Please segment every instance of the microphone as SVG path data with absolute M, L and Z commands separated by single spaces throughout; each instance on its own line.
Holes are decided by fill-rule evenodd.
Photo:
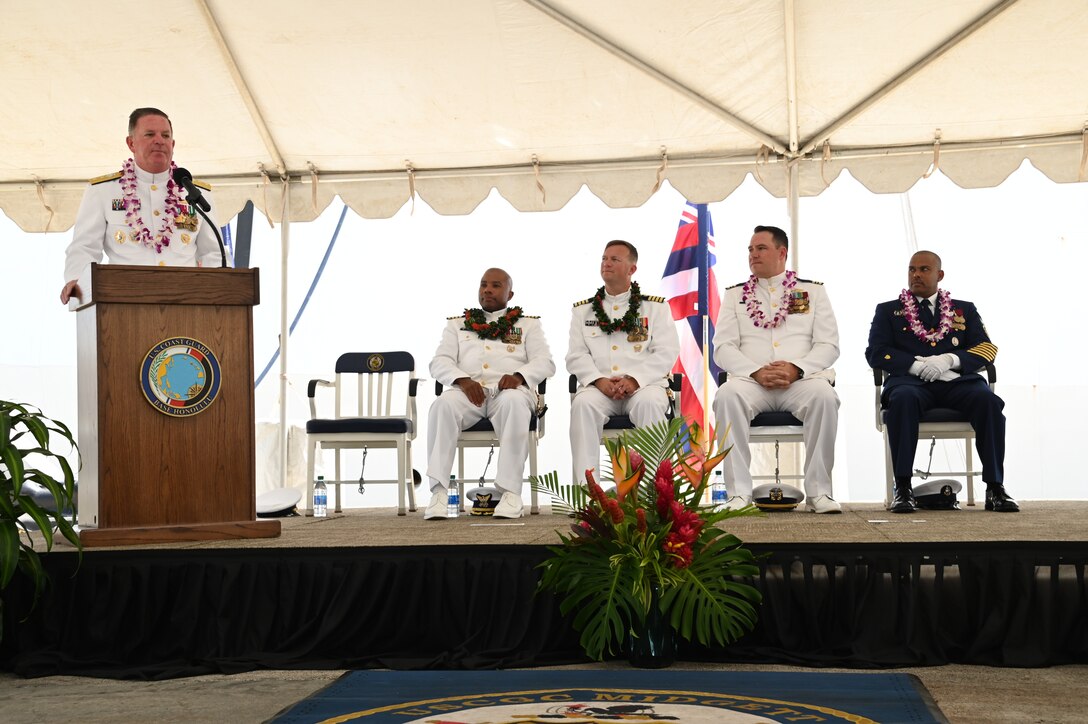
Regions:
M 218 243 L 221 255 L 221 268 L 227 268 L 227 263 L 224 243 L 217 227 L 207 215 L 211 208 L 210 204 L 203 196 L 201 191 L 193 182 L 192 174 L 185 168 L 177 167 L 173 172 L 172 179 L 186 190 L 189 203 L 205 220 L 212 229 Z
M 177 167 L 173 172 L 173 178 L 175 182 L 180 185 L 186 190 L 189 202 L 205 211 L 210 211 L 210 204 L 203 196 L 201 191 L 193 182 L 192 174 L 185 168 Z

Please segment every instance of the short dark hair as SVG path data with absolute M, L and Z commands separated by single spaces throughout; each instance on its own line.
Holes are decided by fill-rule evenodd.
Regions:
M 765 232 L 771 235 L 776 247 L 789 249 L 789 244 L 788 237 L 784 231 L 778 227 L 758 225 L 754 229 L 754 233 L 761 233 Z
M 936 266 L 938 270 L 942 270 L 942 262 L 941 258 L 937 253 L 927 250 L 920 250 L 912 254 L 912 258 L 920 254 L 926 254 L 930 255 L 935 258 L 936 262 Z
M 137 124 L 140 119 L 146 116 L 160 116 L 166 119 L 172 131 L 172 122 L 166 113 L 154 107 L 142 107 L 134 110 L 129 114 L 128 129 L 128 135 L 131 136 L 134 132 Z
M 616 245 L 624 246 L 628 251 L 632 263 L 637 263 L 638 259 L 638 253 L 636 247 L 629 242 L 622 240 L 612 240 L 607 243 L 605 247 L 606 251 L 610 247 Z

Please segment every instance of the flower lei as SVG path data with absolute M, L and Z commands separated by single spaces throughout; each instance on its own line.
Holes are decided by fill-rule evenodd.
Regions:
M 172 161 L 167 183 L 167 194 L 163 213 L 165 217 L 161 234 L 156 238 L 140 216 L 141 202 L 137 193 L 137 180 L 134 161 L 130 158 L 124 162 L 120 182 L 123 192 L 123 200 L 127 223 L 133 231 L 133 240 L 150 249 L 154 247 L 156 253 L 162 253 L 163 248 L 168 247 L 176 226 L 176 218 L 182 211 L 177 185 L 172 178 L 172 171 L 177 167 Z
M 788 314 L 790 294 L 797 284 L 797 274 L 791 270 L 785 272 L 785 280 L 783 284 L 783 292 L 777 312 L 771 320 L 767 321 L 760 302 L 756 297 L 755 292 L 758 283 L 756 275 L 752 275 L 742 288 L 741 302 L 746 305 L 747 312 L 754 325 L 763 329 L 776 328 L 782 324 Z
M 594 295 L 592 303 L 592 309 L 598 321 L 598 326 L 606 335 L 618 330 L 630 333 L 640 330 L 639 309 L 642 298 L 640 288 L 637 282 L 632 282 L 631 286 L 629 303 L 627 311 L 621 318 L 613 320 L 605 312 L 602 304 L 605 294 L 605 286 L 600 287 Z
M 937 304 L 939 312 L 939 322 L 936 329 L 932 331 L 927 331 L 920 320 L 917 303 L 914 295 L 907 289 L 903 289 L 899 298 L 903 308 L 903 313 L 910 329 L 920 341 L 934 343 L 940 341 L 950 331 L 953 321 L 953 310 L 950 293 L 942 289 L 937 292 Z
M 486 321 L 485 312 L 479 308 L 464 309 L 464 329 L 476 332 L 481 339 L 496 339 L 506 336 L 517 321 L 521 318 L 523 311 L 521 307 L 517 306 L 507 310 L 505 314 L 490 323 Z

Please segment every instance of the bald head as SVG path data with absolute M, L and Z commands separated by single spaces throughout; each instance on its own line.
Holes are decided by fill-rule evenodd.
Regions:
M 482 309 L 488 312 L 498 311 L 506 307 L 513 295 L 512 278 L 506 271 L 500 268 L 489 268 L 483 274 L 480 282 L 479 293 L 479 302 Z
M 941 267 L 941 259 L 936 253 L 923 250 L 912 255 L 908 268 L 908 288 L 917 298 L 928 298 L 937 293 L 939 283 L 944 277 L 944 273 Z

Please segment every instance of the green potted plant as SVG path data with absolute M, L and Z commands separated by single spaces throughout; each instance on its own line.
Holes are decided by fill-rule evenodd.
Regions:
M 598 660 L 622 646 L 635 666 L 657 667 L 671 665 L 674 634 L 703 645 L 727 645 L 754 627 L 761 595 L 746 579 L 759 574 L 751 552 L 717 524 L 731 517 L 759 512 L 751 507 L 741 511 L 716 510 L 701 504 L 713 468 L 727 456 L 729 448 L 715 455 L 712 444 L 704 450 L 699 427 L 677 419 L 630 431 L 616 441 L 606 441 L 611 460 L 615 491 L 604 492 L 587 470 L 587 485 L 560 485 L 555 472 L 531 482 L 552 497 L 557 512 L 565 512 L 576 519 L 570 536 L 560 533 L 561 545 L 550 547 L 552 556 L 544 562 L 540 588 L 558 593 L 562 614 L 574 613 L 573 624 L 581 633 L 580 644 L 591 658 Z
M 5 590 L 17 571 L 22 571 L 33 583 L 35 604 L 45 584 L 46 577 L 27 525 L 20 518 L 25 514 L 35 522 L 44 538 L 46 551 L 51 550 L 54 542 L 54 528 L 76 547 L 81 549 L 80 540 L 71 522 L 64 517 L 64 510 L 72 508 L 75 490 L 75 478 L 69 461 L 53 447 L 54 437 L 62 440 L 78 453 L 78 448 L 68 427 L 46 416 L 37 407 L 0 400 L 0 594 Z M 52 498 L 53 506 L 42 506 L 23 488 L 27 482 L 36 483 L 46 489 Z M 60 480 L 40 468 L 43 463 L 49 465 L 50 461 L 61 470 Z M 3 599 L 0 595 L 0 638 L 3 634 Z

